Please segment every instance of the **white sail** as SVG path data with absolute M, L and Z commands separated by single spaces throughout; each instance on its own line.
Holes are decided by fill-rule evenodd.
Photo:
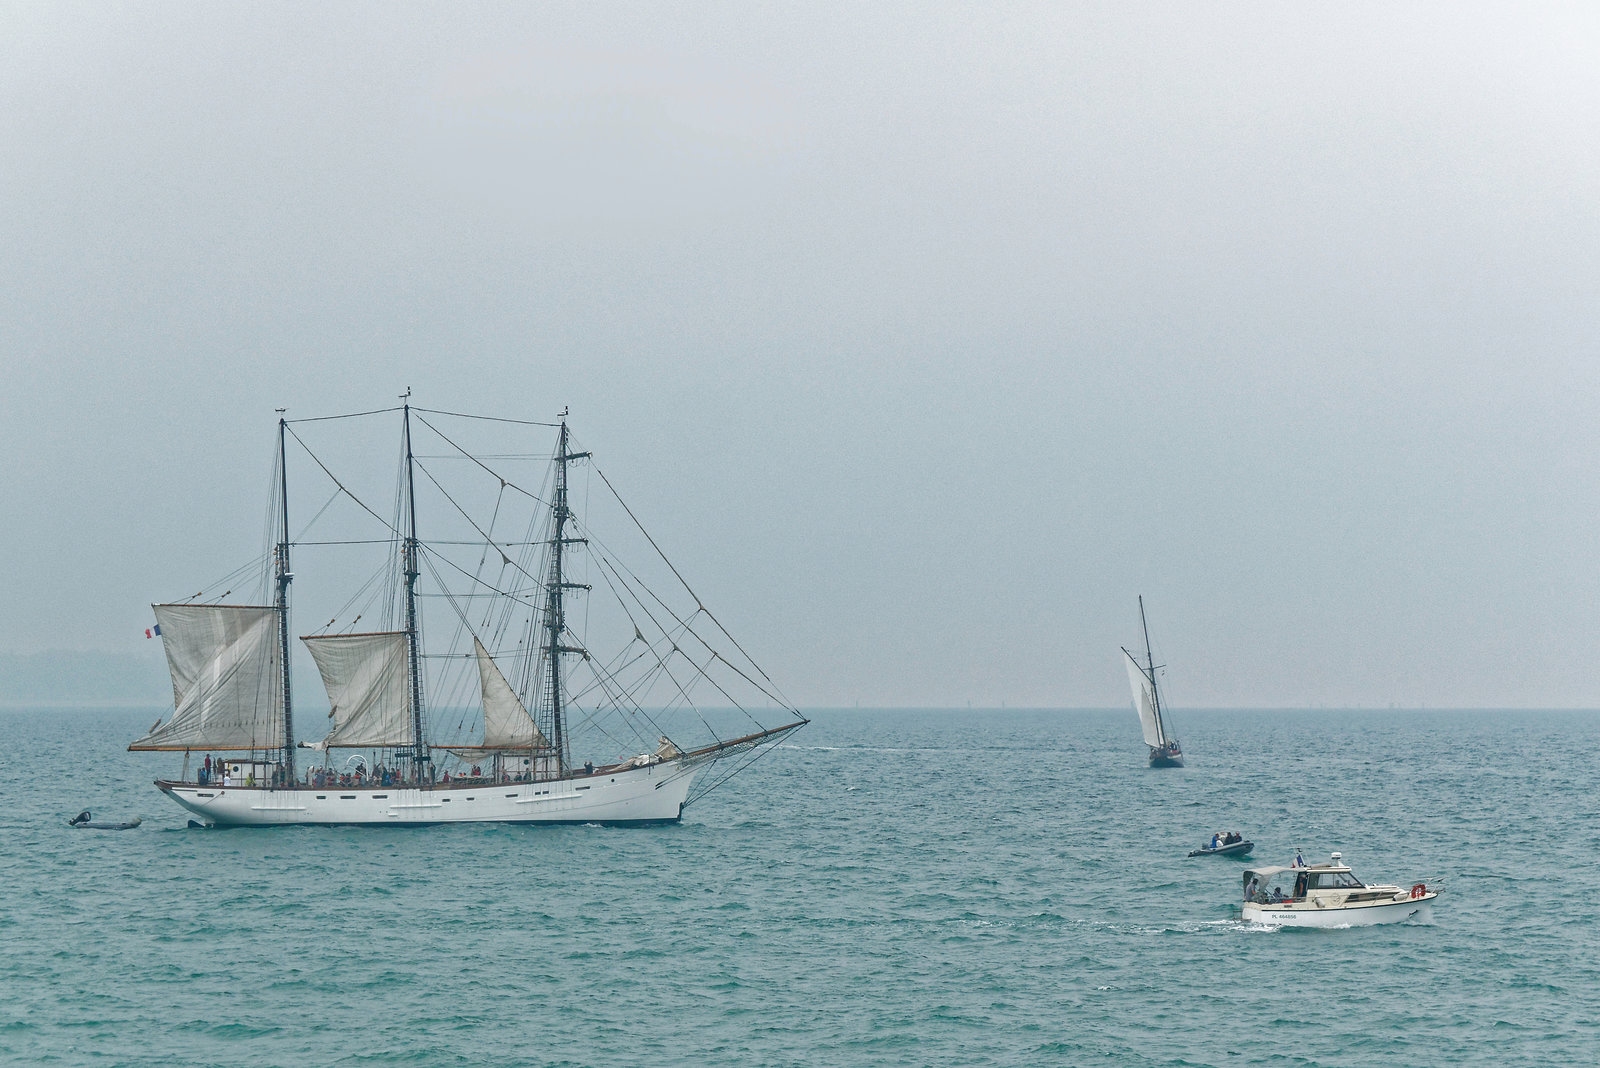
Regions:
M 413 730 L 407 662 L 407 634 L 403 631 L 365 634 L 302 637 L 316 663 L 328 693 L 334 725 L 322 744 L 326 746 L 365 747 L 403 746 L 412 744 Z
M 129 747 L 134 750 L 267 749 L 284 745 L 281 662 L 277 610 L 271 606 L 153 605 L 173 681 L 174 709 L 172 716 Z
M 517 695 L 481 642 L 474 636 L 472 646 L 478 655 L 478 680 L 483 690 L 483 745 L 485 749 L 546 749 L 550 747 Z
M 1165 746 L 1165 740 L 1160 720 L 1154 686 L 1143 668 L 1124 650 L 1126 664 L 1134 705 L 1139 717 L 1145 743 L 1151 746 Z

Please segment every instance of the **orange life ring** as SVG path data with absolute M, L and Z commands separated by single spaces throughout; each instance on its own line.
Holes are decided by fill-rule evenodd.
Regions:
M 1416 899 L 1425 895 L 1427 891 L 1426 885 L 1423 883 L 1413 884 L 1410 895 L 1412 899 Z

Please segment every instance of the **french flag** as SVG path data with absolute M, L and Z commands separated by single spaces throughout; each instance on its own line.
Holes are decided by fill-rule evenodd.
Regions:
M 145 631 L 145 637 L 149 639 L 155 636 L 160 636 L 161 632 L 159 624 L 151 628 L 147 628 Z

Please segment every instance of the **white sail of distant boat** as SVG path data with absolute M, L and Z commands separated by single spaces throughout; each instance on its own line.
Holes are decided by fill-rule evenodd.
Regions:
M 1139 718 L 1145 743 L 1153 747 L 1164 747 L 1165 741 L 1156 703 L 1154 682 L 1147 676 L 1145 669 L 1124 649 L 1125 661 L 1136 711 Z
M 601 472 L 593 471 L 677 587 L 682 608 L 587 530 L 571 505 L 568 470 L 591 454 L 573 449 L 564 411 L 558 424 L 521 423 L 557 431 L 548 483 L 536 493 L 489 464 L 526 455 L 475 455 L 428 420 L 480 418 L 412 408 L 408 394 L 400 407 L 403 460 L 392 520 L 386 520 L 280 417 L 274 481 L 277 540 L 260 573 L 277 594 L 271 606 L 199 603 L 154 605 L 174 685 L 174 712 L 128 748 L 184 753 L 184 774 L 156 786 L 209 825 L 491 822 L 676 822 L 686 808 L 806 721 L 695 594 Z M 301 640 L 322 678 L 329 705 L 325 735 L 296 715 L 289 638 L 290 552 L 302 547 L 383 544 L 387 562 L 352 597 L 384 613 L 390 629 L 355 633 L 333 632 L 337 619 Z M 376 539 L 290 538 L 287 443 L 292 438 L 363 520 L 380 523 Z M 473 539 L 428 541 L 417 535 L 417 473 L 419 468 Z M 621 650 L 602 656 L 592 643 L 590 612 L 575 626 L 567 601 L 603 587 L 618 606 L 608 617 Z M 429 464 L 442 456 L 469 473 L 493 505 L 487 518 L 468 513 L 466 491 L 446 487 Z M 421 597 L 433 597 L 449 612 L 453 641 L 438 651 L 423 643 Z M 439 453 L 421 458 L 413 449 L 413 420 L 435 433 Z M 582 551 L 593 581 L 576 582 L 571 557 Z M 718 729 L 712 721 L 731 715 L 748 723 L 742 730 Z M 699 730 L 700 740 L 678 739 L 668 722 Z M 755 712 L 778 708 L 779 723 L 763 723 Z M 494 654 L 486 635 L 514 636 Z M 206 757 L 190 779 L 191 756 Z M 513 504 L 533 506 L 519 521 Z M 467 717 L 463 697 L 482 713 Z
M 1182 751 L 1178 741 L 1169 734 L 1163 719 L 1163 710 L 1157 680 L 1158 667 L 1154 662 L 1141 595 L 1139 601 L 1142 628 L 1146 643 L 1146 660 L 1142 665 L 1136 656 L 1123 646 L 1123 650 L 1135 710 L 1140 722 L 1143 739 L 1149 748 L 1149 762 L 1152 767 L 1183 766 Z

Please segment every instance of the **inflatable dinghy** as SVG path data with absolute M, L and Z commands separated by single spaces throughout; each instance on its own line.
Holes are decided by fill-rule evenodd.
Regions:
M 93 820 L 91 812 L 86 810 L 68 822 L 68 826 L 81 829 L 114 830 L 132 829 L 140 826 L 142 819 L 138 817 L 122 822 L 98 821 Z
M 1187 857 L 1208 856 L 1243 856 L 1249 854 L 1253 848 L 1253 841 L 1240 841 L 1212 848 L 1207 847 L 1191 851 Z

